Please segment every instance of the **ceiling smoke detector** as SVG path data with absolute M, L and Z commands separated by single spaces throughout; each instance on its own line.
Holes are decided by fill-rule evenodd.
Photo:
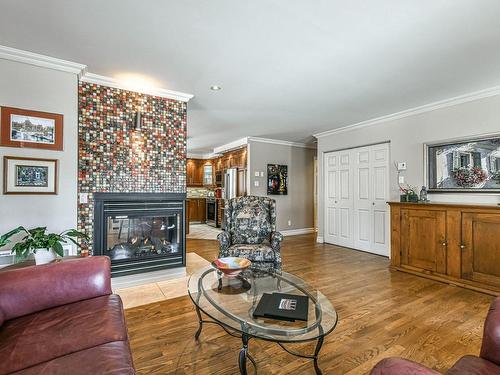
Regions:
M 213 85 L 209 88 L 213 91 L 219 91 L 223 88 L 217 85 Z

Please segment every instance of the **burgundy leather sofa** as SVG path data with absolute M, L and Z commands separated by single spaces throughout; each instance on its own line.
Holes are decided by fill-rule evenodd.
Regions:
M 120 296 L 112 294 L 110 278 L 110 258 L 96 256 L 37 266 L 0 271 L 0 374 L 32 375 L 45 374 L 85 375 L 94 374 L 135 374 L 128 341 L 128 337 Z
M 500 375 L 500 296 L 492 302 L 485 321 L 483 339 L 479 357 L 471 355 L 467 355 L 458 360 L 451 369 L 446 372 L 446 375 Z M 415 362 L 399 358 L 386 358 L 379 362 L 371 371 L 371 375 L 439 375 L 439 373 Z

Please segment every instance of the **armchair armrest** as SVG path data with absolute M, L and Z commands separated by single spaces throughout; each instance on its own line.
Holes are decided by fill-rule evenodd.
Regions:
M 492 301 L 485 321 L 483 337 L 480 355 L 481 357 L 494 363 L 500 366 L 500 297 L 497 297 Z
M 281 243 L 283 239 L 283 235 L 279 232 L 272 232 L 271 235 L 271 247 L 274 252 L 274 258 L 275 256 L 274 264 L 274 268 L 277 270 L 281 270 L 282 264 L 281 253 L 280 248 L 281 250 Z
M 0 318 L 7 320 L 50 308 L 105 295 L 111 294 L 110 265 L 110 258 L 102 256 L 95 256 L 86 258 L 72 259 L 61 262 L 23 268 L 0 272 Z
M 217 237 L 218 240 L 220 244 L 220 254 L 223 256 L 228 256 L 223 254 L 228 250 L 231 245 L 231 236 L 229 232 L 228 231 L 224 231 L 220 233 L 219 233 Z
M 283 235 L 279 232 L 272 232 L 271 235 L 271 247 L 272 247 L 274 251 L 280 251 L 281 243 L 283 239 Z
M 440 373 L 426 367 L 415 362 L 399 358 L 391 357 L 393 358 L 386 358 L 377 363 L 375 367 L 371 371 L 370 375 L 440 375 Z

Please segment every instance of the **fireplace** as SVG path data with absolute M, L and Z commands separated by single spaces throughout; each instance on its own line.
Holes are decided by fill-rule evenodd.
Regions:
M 111 276 L 119 276 L 185 266 L 185 194 L 181 193 L 95 193 L 94 234 L 93 254 L 110 256 L 111 262 Z

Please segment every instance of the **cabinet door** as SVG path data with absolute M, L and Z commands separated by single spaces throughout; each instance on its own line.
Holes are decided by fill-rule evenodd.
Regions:
M 186 181 L 188 186 L 192 184 L 193 182 L 195 165 L 194 160 L 190 159 L 187 159 L 186 168 L 186 174 L 187 180 Z
M 189 199 L 188 202 L 188 209 L 189 221 L 196 221 L 197 211 L 196 199 Z
M 200 186 L 203 185 L 204 169 L 204 161 L 202 160 L 198 160 L 196 164 L 195 174 L 194 181 L 195 184 Z
M 411 209 L 403 209 L 401 212 L 401 265 L 434 272 L 439 273 L 446 273 L 446 211 Z
M 500 287 L 500 240 L 500 215 L 488 213 L 462 213 L 462 278 L 498 287 Z
M 204 222 L 206 221 L 206 199 L 198 199 L 198 204 L 199 204 L 198 208 L 199 216 L 199 221 Z

